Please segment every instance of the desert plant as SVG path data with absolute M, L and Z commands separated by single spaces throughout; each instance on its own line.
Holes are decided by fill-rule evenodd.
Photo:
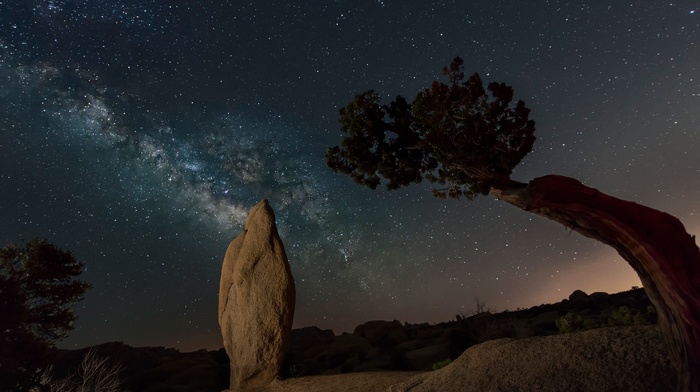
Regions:
M 631 325 L 635 324 L 634 318 L 635 314 L 628 306 L 621 306 L 612 312 L 611 316 L 608 320 L 608 324 L 612 326 L 623 325 Z
M 123 368 L 120 364 L 113 363 L 106 357 L 101 357 L 97 356 L 94 350 L 90 350 L 83 359 L 80 369 L 73 375 L 66 378 L 54 379 L 52 366 L 47 367 L 41 376 L 40 387 L 31 390 L 33 392 L 116 392 L 121 391 L 121 383 L 119 374 Z
M 475 343 L 481 343 L 489 340 L 516 336 L 513 320 L 512 316 L 505 314 L 496 315 L 494 310 L 483 307 L 484 303 L 480 303 L 477 297 L 477 304 L 482 304 L 482 307 L 476 307 L 482 311 L 479 312 L 471 310 L 467 313 L 463 313 L 457 316 L 456 320 L 464 331 L 468 333 Z
M 447 359 L 442 361 L 437 362 L 432 365 L 432 370 L 437 370 L 446 366 L 450 364 L 452 361 L 451 359 Z
M 569 312 L 563 316 L 558 318 L 555 322 L 560 333 L 568 333 L 587 330 L 600 327 L 600 324 L 595 322 L 595 320 L 591 318 L 583 317 L 582 315 L 573 313 L 574 312 Z
M 572 312 L 568 312 L 566 315 L 561 317 L 554 322 L 561 333 L 569 333 L 586 329 L 589 329 L 593 326 L 589 323 L 587 328 L 583 317 Z
M 496 310 L 486 306 L 486 302 L 481 300 L 478 296 L 474 296 L 475 303 L 475 307 L 472 309 L 468 309 L 461 311 L 456 317 L 458 321 L 480 314 L 485 313 L 492 314 L 497 312 Z
M 298 358 L 298 354 L 292 354 L 288 353 L 285 357 L 285 360 L 282 367 L 282 373 L 281 371 L 282 378 L 292 378 L 299 377 L 305 374 L 305 368 Z
M 567 333 L 592 329 L 610 326 L 644 325 L 656 323 L 656 313 L 653 306 L 648 306 L 645 312 L 637 310 L 628 306 L 621 306 L 617 308 L 600 315 L 590 315 L 586 316 L 569 312 L 555 321 L 557 327 L 561 333 Z M 606 319 L 605 314 L 609 314 Z
M 619 308 L 613 311 L 608 321 L 608 325 L 612 326 L 625 325 L 640 325 L 651 324 L 655 322 L 656 313 L 652 306 L 647 307 L 646 312 L 644 313 L 635 309 L 633 309 L 627 306 L 620 306 Z

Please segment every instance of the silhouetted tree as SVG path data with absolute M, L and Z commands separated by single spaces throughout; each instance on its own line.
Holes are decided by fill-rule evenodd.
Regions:
M 653 209 L 606 195 L 571 178 L 555 175 L 539 177 L 526 184 L 511 180 L 512 169 L 531 151 L 534 141 L 535 123 L 529 119 L 530 111 L 521 100 L 512 106 L 513 89 L 502 83 L 491 83 L 485 91 L 478 73 L 465 80 L 462 60 L 458 57 L 442 71 L 450 79 L 448 84 L 436 81 L 430 87 L 420 91 L 412 103 L 400 96 L 388 104 L 382 104 L 378 94 L 370 91 L 357 95 L 351 103 L 340 109 L 342 144 L 326 150 L 326 162 L 331 169 L 349 175 L 358 183 L 374 189 L 383 182 L 390 191 L 426 179 L 436 185 L 432 191 L 437 197 L 472 198 L 479 194 L 489 194 L 522 209 L 554 220 L 584 235 L 601 241 L 615 248 L 639 275 L 647 294 L 656 307 L 660 324 L 679 374 L 678 391 L 700 391 L 700 250 L 677 218 Z
M 489 83 L 487 94 L 477 73 L 465 81 L 460 57 L 442 71 L 449 76 L 450 86 L 435 81 L 430 88 L 421 90 L 411 105 L 401 95 L 388 105 L 381 105 L 379 95 L 370 90 L 357 96 L 350 104 L 340 110 L 340 121 L 343 134 L 342 147 L 335 146 L 326 152 L 327 163 L 332 169 L 350 175 L 356 182 L 374 189 L 385 179 L 387 189 L 391 190 L 427 179 L 444 186 L 434 189 L 435 196 L 466 197 L 471 199 L 478 194 L 486 194 L 497 183 L 508 179 L 514 167 L 531 151 L 534 141 L 535 122 L 528 119 L 530 111 L 521 100 L 513 108 L 509 106 L 513 97 L 513 89 L 502 83 Z
M 73 329 L 73 322 L 76 318 L 71 306 L 81 300 L 89 285 L 73 279 L 80 275 L 83 264 L 75 259 L 71 252 L 64 251 L 44 239 L 34 239 L 24 242 L 22 247 L 12 244 L 0 248 L 0 390 L 20 391 L 29 388 L 39 375 L 36 371 L 47 363 L 56 341 L 65 338 L 69 330 Z

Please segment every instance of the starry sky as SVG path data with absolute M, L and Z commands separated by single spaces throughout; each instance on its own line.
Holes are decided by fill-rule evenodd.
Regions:
M 469 201 L 433 199 L 427 183 L 391 192 L 361 188 L 325 167 L 324 150 L 341 142 L 336 112 L 357 94 L 375 88 L 387 101 L 400 94 L 409 98 L 441 76 L 440 69 L 458 55 L 465 60 L 466 73 L 479 72 L 485 82 L 506 82 L 531 109 L 537 126 L 535 147 L 512 175 L 519 182 L 550 173 L 571 176 L 606 193 L 677 215 L 692 235 L 700 232 L 700 1 L 535 1 L 311 0 L 297 1 L 35 0 L 0 0 L 0 245 L 37 237 L 48 238 L 86 263 L 82 278 L 94 286 L 77 306 L 76 329 L 58 346 L 72 349 L 117 340 L 136 346 L 163 346 L 189 350 L 222 347 L 216 316 L 220 267 L 228 243 L 241 231 L 249 209 L 264 197 L 271 201 L 297 286 L 295 327 L 314 325 L 341 333 L 371 319 L 385 319 L 413 323 L 446 321 L 475 307 L 475 296 L 497 311 L 560 301 L 574 290 L 618 292 L 640 284 L 634 272 L 614 251 L 556 224 L 485 196 Z

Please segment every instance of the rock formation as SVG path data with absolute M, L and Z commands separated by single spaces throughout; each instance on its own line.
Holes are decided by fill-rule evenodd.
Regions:
M 392 321 L 374 320 L 375 321 L 370 321 L 358 326 L 355 328 L 353 334 L 365 338 L 368 342 L 374 346 L 392 346 L 405 342 L 407 339 L 407 335 L 401 323 L 396 320 Z
M 253 208 L 240 235 L 231 242 L 225 254 L 220 281 L 218 315 L 225 348 L 230 360 L 230 391 L 243 391 L 266 386 L 279 376 L 292 325 L 295 303 L 295 287 L 283 245 L 276 228 L 274 212 L 266 200 L 262 200 Z
M 486 342 L 470 348 L 451 364 L 441 369 L 416 376 L 389 388 L 389 392 L 454 391 L 464 392 L 499 391 L 523 392 L 528 391 L 555 392 L 563 391 L 580 392 L 627 391 L 643 392 L 672 391 L 675 387 L 675 373 L 668 356 L 668 351 L 656 326 L 633 326 L 604 328 L 569 334 L 521 339 L 501 339 Z

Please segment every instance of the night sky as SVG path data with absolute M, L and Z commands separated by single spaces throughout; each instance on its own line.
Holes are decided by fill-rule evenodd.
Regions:
M 485 195 L 472 202 L 433 199 L 427 183 L 391 192 L 363 188 L 325 167 L 325 148 L 341 143 L 337 110 L 365 90 L 374 89 L 390 100 L 399 93 L 409 98 L 441 76 L 440 69 L 458 55 L 465 60 L 466 73 L 479 72 L 485 82 L 506 82 L 531 109 L 537 125 L 535 148 L 512 175 L 519 182 L 550 173 L 571 176 L 606 193 L 668 212 L 681 219 L 691 234 L 700 233 L 700 1 L 486 1 L 362 0 L 250 1 L 0 0 L 0 245 L 37 237 L 47 238 L 86 263 L 82 278 L 94 286 L 77 306 L 76 329 L 58 346 L 72 349 L 117 340 L 136 346 L 165 346 L 187 350 L 222 347 L 216 312 L 220 268 L 227 245 L 240 232 L 251 207 L 266 197 L 274 208 L 297 287 L 295 327 L 314 325 L 341 333 L 371 319 L 385 319 L 411 323 L 447 321 L 475 306 L 475 296 L 497 311 L 554 302 L 567 297 L 573 290 L 617 292 L 641 284 L 632 269 L 612 249 Z

